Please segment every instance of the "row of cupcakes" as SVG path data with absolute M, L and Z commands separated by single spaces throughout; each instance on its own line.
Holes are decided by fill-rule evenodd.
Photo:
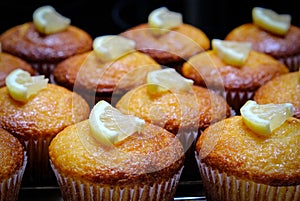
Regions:
M 18 56 L 33 64 L 38 63 L 46 65 L 48 63 L 56 63 L 75 54 L 85 52 L 92 49 L 92 39 L 90 35 L 83 30 L 72 25 L 70 19 L 57 13 L 53 7 L 49 6 L 44 6 L 35 10 L 33 14 L 33 21 L 13 27 L 2 33 L 1 40 L 3 44 L 3 50 Z M 209 37 L 200 29 L 191 25 L 187 24 L 182 21 L 182 14 L 170 11 L 166 8 L 162 7 L 151 12 L 146 23 L 138 25 L 127 30 L 119 34 L 135 41 L 138 50 L 148 54 L 159 63 L 167 66 L 185 61 L 193 55 L 209 49 L 210 45 Z M 299 28 L 291 24 L 292 20 L 290 15 L 286 14 L 278 14 L 271 10 L 258 7 L 254 7 L 252 13 L 253 22 L 246 23 L 235 28 L 226 35 L 223 39 L 251 43 L 254 50 L 270 55 L 286 64 L 291 71 L 297 71 L 299 64 L 299 48 L 298 44 L 299 36 Z M 40 72 L 47 73 L 47 71 L 43 71 L 41 66 L 39 65 Z
M 298 71 L 298 50 L 297 41 L 300 37 L 298 28 L 290 24 L 291 20 L 289 15 L 279 15 L 270 10 L 256 7 L 253 11 L 253 19 L 267 18 L 266 25 L 261 26 L 255 19 L 251 25 L 253 30 L 250 37 L 247 33 L 234 34 L 240 36 L 236 40 L 232 37 L 233 33 L 229 33 L 223 41 L 235 41 L 251 43 L 252 52 L 243 65 L 230 64 L 223 60 L 213 50 L 212 43 L 204 32 L 198 28 L 182 22 L 182 14 L 170 11 L 166 7 L 159 8 L 150 13 L 148 22 L 129 29 L 117 35 L 111 35 L 129 39 L 134 45 L 126 52 L 126 56 L 108 60 L 94 55 L 96 40 L 110 36 L 101 36 L 93 40 L 86 32 L 70 25 L 70 19 L 62 16 L 49 6 L 44 6 L 36 10 L 33 15 L 33 22 L 26 23 L 12 28 L 1 34 L 0 39 L 2 46 L 2 52 L 16 56 L 30 63 L 38 74 L 42 74 L 50 78 L 50 82 L 63 86 L 71 90 L 76 90 L 92 105 L 100 99 L 110 100 L 111 96 L 145 82 L 143 71 L 147 72 L 164 66 L 174 68 L 184 76 L 193 79 L 197 85 L 215 89 L 224 95 L 231 106 L 237 113 L 246 100 L 251 99 L 255 90 L 269 80 L 278 75 L 291 71 Z M 273 32 L 278 29 L 276 23 L 285 30 L 279 33 Z M 101 46 L 96 51 L 108 51 L 109 48 Z M 50 22 L 56 18 L 56 24 L 63 24 L 57 27 Z M 110 45 L 119 48 L 125 43 Z M 265 29 L 273 24 L 272 30 Z M 48 67 L 50 62 L 52 67 Z M 236 28 L 240 30 L 245 28 Z

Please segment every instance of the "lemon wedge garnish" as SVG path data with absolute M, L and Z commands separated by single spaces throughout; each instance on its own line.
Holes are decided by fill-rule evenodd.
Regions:
M 115 35 L 107 35 L 103 36 L 100 36 L 95 38 L 93 42 L 93 49 L 95 53 L 101 60 L 106 61 L 110 61 L 118 58 L 132 51 L 135 51 L 135 41 L 126 38 L 121 36 Z
M 98 141 L 106 145 L 110 146 L 125 139 L 126 138 L 136 132 L 141 132 L 141 131 L 145 124 L 145 121 L 139 118 L 132 115 L 127 115 L 123 114 L 106 101 L 102 100 L 95 104 L 91 111 L 89 118 L 89 123 L 91 131 L 92 136 Z
M 33 22 L 36 28 L 40 33 L 49 34 L 56 33 L 64 30 L 70 25 L 71 21 L 69 18 L 65 17 L 60 14 L 51 6 L 46 5 L 48 6 L 43 6 L 36 9 L 33 14 Z
M 247 42 L 228 41 L 217 39 L 212 39 L 212 48 L 225 63 L 238 67 L 243 65 L 248 57 L 252 47 L 251 43 Z
M 254 7 L 252 10 L 252 15 L 253 23 L 262 28 L 266 30 L 275 34 L 281 35 L 285 35 L 289 29 L 291 22 L 291 15 L 285 14 L 278 15 L 280 14 L 278 14 L 272 10 L 259 7 Z
M 174 12 L 169 10 L 165 7 L 161 7 L 161 8 L 156 9 L 151 12 L 148 17 L 148 24 L 150 28 L 154 28 L 152 30 L 154 34 L 162 34 L 166 33 L 171 30 L 170 29 L 180 26 L 183 22 L 181 13 Z
M 167 68 L 163 69 L 157 70 L 152 71 L 147 74 L 147 89 L 150 94 L 159 94 L 166 91 L 170 90 L 175 92 L 178 91 L 190 91 L 194 82 L 193 80 L 185 78 L 178 73 L 175 69 L 171 68 Z
M 279 127 L 285 122 L 287 118 L 293 116 L 293 106 L 291 103 L 275 104 L 257 104 L 255 101 L 249 100 L 241 107 L 240 111 L 244 122 L 251 130 L 260 135 L 265 136 L 269 135 L 273 130 Z
M 32 95 L 36 94 L 41 90 L 47 87 L 47 84 L 49 80 L 48 78 L 45 79 L 44 75 L 35 76 L 31 76 L 30 73 L 24 70 L 20 69 L 14 69 L 6 78 L 6 86 L 12 98 L 18 101 L 26 102 Z

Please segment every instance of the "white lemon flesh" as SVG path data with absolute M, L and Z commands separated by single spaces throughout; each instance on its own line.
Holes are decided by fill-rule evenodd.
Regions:
M 291 15 L 286 14 L 282 14 L 280 15 L 275 12 L 272 10 L 259 7 L 254 7 L 252 10 L 252 15 L 253 23 L 262 28 L 272 33 L 280 35 L 285 35 L 289 29 L 289 28 L 291 24 Z
M 13 71 L 6 77 L 6 86 L 12 98 L 18 101 L 25 102 L 33 95 L 37 94 L 39 91 L 47 87 L 47 82 L 48 84 L 49 79 L 44 77 L 44 75 L 35 76 L 31 76 L 30 73 L 21 69 L 17 69 Z
M 126 38 L 121 36 L 115 35 L 106 35 L 104 36 L 100 36 L 95 38 L 93 42 L 93 49 L 96 55 L 102 60 L 106 62 L 107 61 L 111 61 L 120 57 L 130 52 L 135 51 L 135 41 Z
M 40 33 L 47 34 L 51 34 L 59 32 L 64 30 L 70 25 L 71 21 L 70 19 L 60 14 L 51 6 L 43 6 L 36 9 L 33 14 L 33 22 L 36 28 Z
M 248 42 L 247 42 L 227 41 L 218 39 L 213 39 L 212 42 L 212 48 L 225 63 L 238 67 L 242 66 L 246 61 L 252 48 L 252 44 Z
M 154 34 L 158 34 L 158 35 L 166 33 L 172 29 L 173 28 L 180 26 L 183 22 L 181 13 L 174 12 L 169 10 L 165 7 L 161 7 L 161 8 L 156 9 L 151 12 L 148 17 L 148 23 L 150 28 L 154 28 L 152 30 Z
M 274 130 L 279 127 L 285 122 L 287 118 L 293 116 L 293 106 L 291 103 L 275 104 L 257 104 L 255 101 L 249 100 L 240 108 L 241 115 L 245 124 L 254 132 L 258 134 L 263 136 L 267 136 Z
M 185 78 L 178 73 L 175 69 L 171 68 L 166 68 L 164 69 L 163 69 L 152 71 L 147 74 L 147 89 L 150 94 L 159 94 L 168 90 L 176 92 L 181 91 L 190 91 L 194 82 L 193 80 Z
M 127 115 L 123 114 L 106 101 L 100 100 L 92 109 L 89 118 L 89 123 L 91 131 L 92 136 L 99 142 L 108 146 L 110 146 L 123 140 L 129 136 L 136 132 L 141 132 L 142 128 L 144 127 L 145 121 L 139 118 L 132 115 Z

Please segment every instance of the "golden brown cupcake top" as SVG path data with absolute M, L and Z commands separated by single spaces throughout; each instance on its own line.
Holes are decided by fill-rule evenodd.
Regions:
M 0 181 L 1 181 L 10 177 L 14 174 L 21 168 L 24 162 L 24 150 L 22 145 L 18 140 L 18 139 L 11 134 L 5 130 L 0 128 L 0 160 L 1 168 L 0 173 Z
M 16 135 L 37 137 L 40 136 L 47 136 L 52 137 L 67 126 L 88 118 L 90 108 L 86 101 L 79 95 L 70 91 L 65 88 L 52 84 L 48 84 L 47 88 L 40 91 L 25 103 L 19 102 L 13 99 L 10 95 L 7 88 L 5 87 L 0 88 L 0 127 L 1 127 Z
M 299 167 L 300 161 L 300 151 L 299 147 L 300 133 L 300 120 L 295 118 L 291 117 L 280 127 L 273 131 L 269 137 L 263 137 L 254 133 L 244 124 L 241 116 L 235 116 L 223 120 L 216 123 L 207 128 L 201 135 L 196 144 L 196 150 L 200 155 L 201 162 L 202 162 L 213 168 L 239 178 L 269 185 L 297 185 L 300 181 L 300 171 Z
M 9 73 L 18 68 L 20 68 L 27 71 L 32 75 L 35 75 L 36 73 L 35 71 L 30 64 L 23 60 L 17 57 L 10 54 L 4 53 L 5 52 L 0 52 L 0 87 L 4 86 L 5 84 L 5 79 L 8 75 Z
M 127 54 L 118 59 L 108 62 L 104 62 L 97 57 L 94 51 L 90 51 L 82 54 L 71 57 L 59 63 L 53 73 L 54 79 L 56 83 L 72 89 L 73 87 L 81 89 L 85 89 L 98 92 L 112 92 L 118 89 L 129 89 L 135 86 L 145 83 L 146 76 L 149 71 L 161 69 L 161 66 L 149 56 L 137 51 Z
M 57 62 L 75 54 L 81 53 L 92 49 L 92 39 L 90 35 L 84 31 L 74 26 L 70 26 L 64 31 L 52 34 L 46 35 L 39 33 L 32 22 L 28 22 L 11 28 L 0 35 L 0 40 L 2 44 L 2 50 L 4 51 L 20 57 L 27 61 L 34 62 L 41 62 L 45 61 L 50 62 Z
M 288 68 L 277 60 L 266 54 L 254 51 L 250 51 L 250 53 L 246 61 L 243 66 L 239 67 L 229 65 L 223 62 L 221 58 L 217 55 L 215 51 L 211 50 L 192 56 L 188 61 L 183 64 L 182 70 L 182 74 L 186 77 L 194 80 L 196 84 L 210 88 L 224 87 L 226 91 L 226 89 L 244 91 L 255 90 L 263 84 L 273 78 L 277 76 L 288 72 Z
M 88 121 L 86 120 L 68 127 L 59 133 L 52 141 L 49 147 L 49 155 L 55 167 L 61 174 L 75 179 L 79 177 L 93 182 L 114 185 L 141 183 L 146 183 L 157 182 L 157 178 L 168 178 L 178 172 L 183 165 L 184 153 L 180 142 L 174 135 L 159 127 L 147 123 L 141 133 L 135 133 L 126 138 L 112 147 L 108 147 L 98 142 L 92 137 Z
M 126 114 L 131 114 L 141 118 L 148 122 L 158 125 L 166 129 L 175 134 L 179 131 L 194 130 L 203 129 L 209 125 L 226 117 L 230 116 L 230 109 L 224 98 L 204 88 L 194 85 L 191 92 L 183 92 L 173 93 L 169 91 L 156 95 L 152 95 L 147 92 L 147 86 L 143 85 L 128 92 L 116 103 L 116 108 Z
M 227 34 L 225 38 L 227 40 L 241 41 L 248 42 L 252 43 L 252 48 L 257 51 L 266 53 L 276 58 L 281 58 L 281 57 L 297 55 L 300 53 L 300 42 L 299 44 L 300 36 L 300 28 L 292 25 L 291 24 L 290 28 L 285 36 L 281 36 L 273 34 L 260 28 L 252 23 L 247 23 L 237 27 Z
M 292 72 L 277 77 L 271 80 L 262 86 L 256 91 L 254 95 L 254 99 L 258 104 L 277 103 L 292 103 L 294 107 L 294 117 L 300 119 L 300 84 L 298 80 L 299 72 Z
M 128 30 L 120 34 L 121 35 L 130 39 L 134 40 L 136 43 L 136 49 L 148 54 L 153 58 L 159 63 L 164 64 L 180 62 L 198 53 L 210 48 L 210 43 L 209 39 L 203 31 L 191 25 L 187 24 L 183 24 L 173 29 L 169 32 L 158 36 L 152 33 L 148 23 L 145 23 L 131 28 Z

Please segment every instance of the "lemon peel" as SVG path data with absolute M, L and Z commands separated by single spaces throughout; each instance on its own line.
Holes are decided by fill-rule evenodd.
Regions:
M 160 35 L 169 32 L 170 30 L 179 26 L 183 23 L 182 16 L 182 14 L 177 12 L 171 11 L 165 7 L 161 7 L 154 10 L 149 14 L 148 19 L 148 23 L 150 28 L 154 28 L 150 30 L 154 33 L 152 34 Z
M 93 49 L 97 57 L 106 62 L 106 61 L 110 61 L 118 58 L 132 51 L 135 51 L 135 41 L 126 38 L 118 35 L 106 35 L 104 36 L 100 36 L 95 38 L 93 42 Z
M 242 66 L 246 61 L 252 48 L 252 44 L 248 42 L 228 41 L 217 39 L 212 39 L 212 48 L 225 63 L 238 67 Z
M 293 116 L 293 106 L 291 103 L 273 104 L 258 104 L 254 101 L 252 100 L 248 100 L 241 108 L 240 110 L 243 121 L 246 125 L 249 128 L 254 132 L 258 134 L 258 135 L 267 136 L 274 130 L 279 127 L 285 122 L 287 118 Z
M 47 34 L 51 34 L 59 32 L 64 30 L 70 25 L 71 21 L 70 19 L 64 16 L 63 16 L 55 10 L 52 6 L 47 5 L 38 8 L 34 11 L 33 16 L 33 22 L 36 28 L 40 33 Z
M 127 115 L 123 114 L 106 101 L 102 100 L 95 104 L 91 111 L 89 118 L 89 123 L 91 131 L 92 136 L 99 142 L 105 145 L 110 146 L 123 140 L 129 136 L 136 132 L 141 132 L 145 124 L 145 121 L 139 118 L 132 115 Z
M 47 87 L 47 84 L 49 80 L 47 77 L 46 79 L 44 75 L 35 76 L 31 76 L 30 73 L 24 70 L 20 69 L 15 69 L 7 76 L 5 80 L 6 86 L 10 95 L 13 99 L 18 101 L 25 102 L 32 96 L 36 94 L 41 90 Z
M 273 10 L 260 7 L 254 7 L 252 10 L 252 15 L 253 23 L 262 28 L 272 33 L 280 35 L 285 35 L 288 31 L 291 24 L 291 15 L 285 14 L 279 14 L 274 11 Z
M 151 94 L 160 94 L 166 91 L 170 90 L 175 92 L 182 91 L 190 91 L 194 82 L 193 80 L 185 78 L 178 73 L 175 69 L 171 68 L 163 68 L 165 69 L 156 70 L 152 71 L 147 74 L 147 91 Z

